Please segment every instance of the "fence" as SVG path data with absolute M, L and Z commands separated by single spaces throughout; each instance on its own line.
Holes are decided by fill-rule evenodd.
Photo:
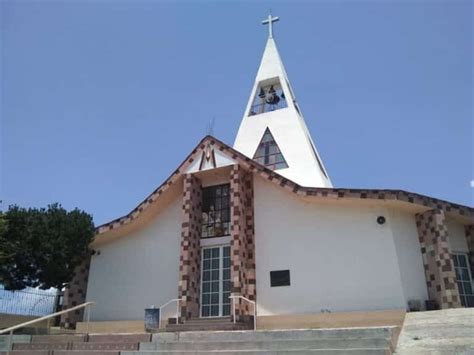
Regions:
M 31 288 L 15 291 L 9 291 L 0 286 L 0 313 L 33 316 L 42 316 L 53 313 L 58 310 L 61 298 L 60 293 L 56 290 L 42 290 Z

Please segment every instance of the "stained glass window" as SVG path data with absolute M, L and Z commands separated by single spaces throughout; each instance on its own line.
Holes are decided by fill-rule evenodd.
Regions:
M 221 185 L 203 188 L 202 199 L 202 238 L 227 236 L 230 235 L 230 205 L 229 184 Z
M 259 163 L 273 170 L 288 168 L 288 166 L 273 136 L 268 128 L 267 128 L 259 145 L 254 155 L 253 159 Z

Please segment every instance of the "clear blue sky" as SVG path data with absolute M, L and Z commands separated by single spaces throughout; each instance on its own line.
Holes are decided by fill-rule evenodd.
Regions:
M 22 1 L 2 0 L 1 5 L 1 196 L 4 205 L 41 206 L 57 201 L 68 209 L 78 207 L 93 214 L 97 225 L 125 214 L 167 178 L 206 133 L 206 123 L 216 117 L 215 136 L 232 145 L 247 102 L 267 36 L 267 29 L 259 23 L 270 9 L 282 20 L 275 25 L 275 37 L 293 87 L 314 140 L 336 187 L 404 189 L 464 204 L 472 204 L 474 189 L 469 186 L 473 175 L 472 39 L 472 1 L 258 1 L 224 2 L 98 1 Z

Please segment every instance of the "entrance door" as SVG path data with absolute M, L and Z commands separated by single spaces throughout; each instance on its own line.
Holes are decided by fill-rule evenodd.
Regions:
M 201 317 L 216 317 L 229 316 L 231 311 L 230 298 L 230 288 L 231 284 L 230 277 L 230 246 L 216 246 L 214 247 L 207 247 L 202 249 L 201 282 Z

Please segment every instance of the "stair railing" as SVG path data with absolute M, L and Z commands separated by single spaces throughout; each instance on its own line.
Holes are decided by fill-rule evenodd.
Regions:
M 69 313 L 73 311 L 85 308 L 86 317 L 86 333 L 88 333 L 90 317 L 90 307 L 96 304 L 96 302 L 88 302 L 81 304 L 65 310 L 57 312 L 35 319 L 25 322 L 16 325 L 2 330 L 0 330 L 0 335 L 5 334 L 9 334 L 8 340 L 7 351 L 8 355 L 12 349 L 12 342 L 13 332 L 18 329 L 43 321 L 47 320 L 47 329 L 49 329 L 50 321 L 51 319 L 61 315 Z
M 176 321 L 177 325 L 179 323 L 180 309 L 180 302 L 183 300 L 180 298 L 175 298 L 177 299 L 172 299 L 167 302 L 159 307 L 159 328 L 161 328 L 162 316 L 162 309 L 164 308 L 168 305 L 174 302 L 178 303 L 177 304 L 176 315 Z
M 253 305 L 253 320 L 254 330 L 258 329 L 257 328 L 256 308 L 256 302 L 252 301 L 249 299 L 240 295 L 232 295 L 228 297 L 232 299 L 233 317 L 233 321 L 235 325 L 236 321 L 236 311 L 235 300 L 237 299 L 241 299 Z

